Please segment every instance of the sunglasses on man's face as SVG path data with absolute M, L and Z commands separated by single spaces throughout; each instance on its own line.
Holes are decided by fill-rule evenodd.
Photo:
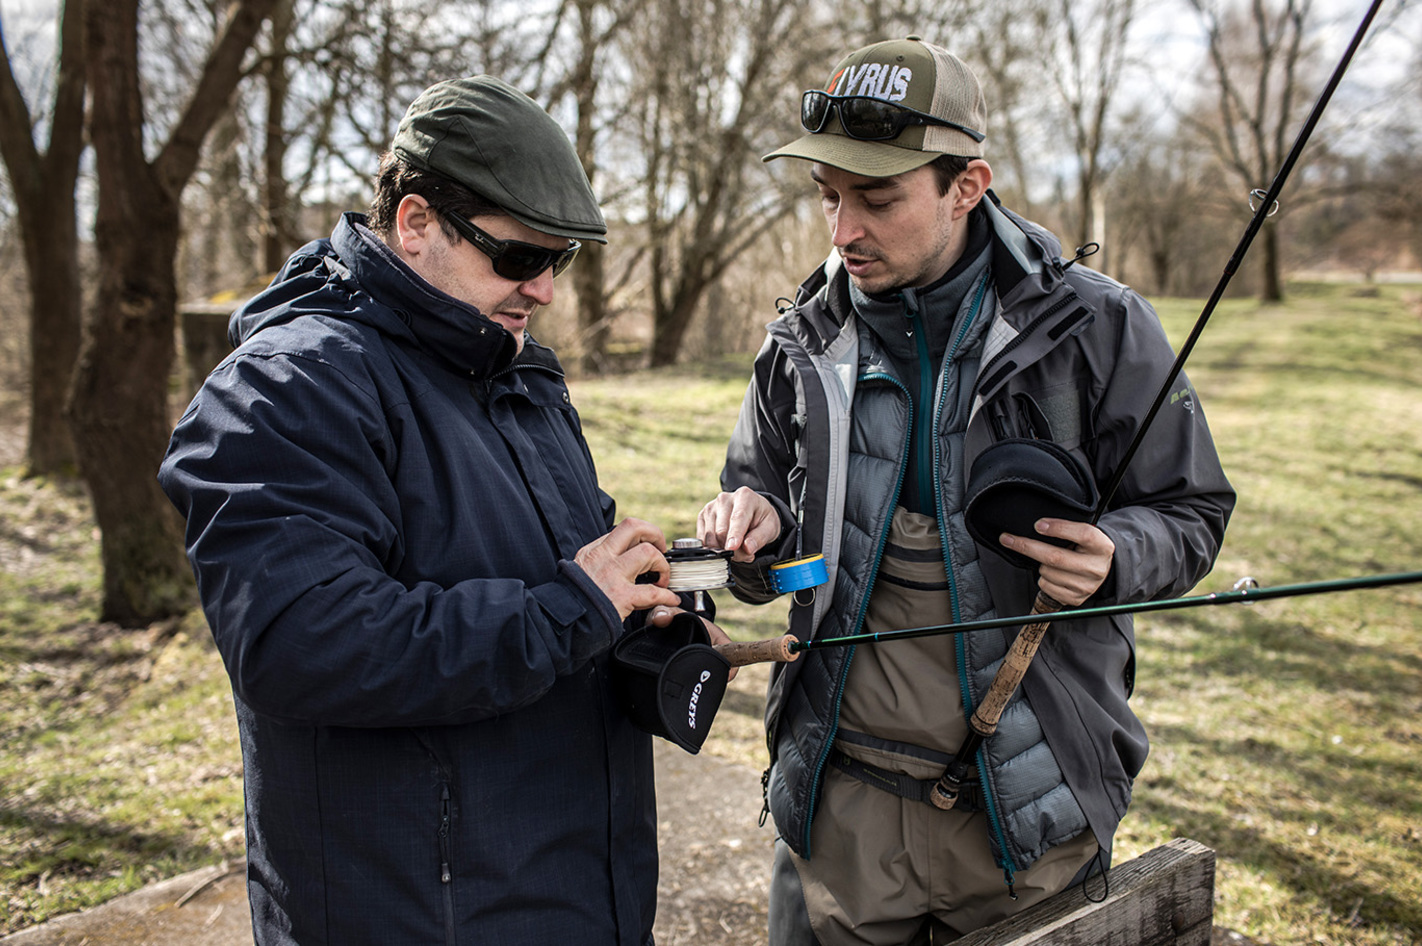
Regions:
M 837 112 L 844 133 L 850 138 L 867 141 L 881 141 L 894 139 L 906 128 L 912 126 L 933 125 L 951 128 L 967 135 L 977 143 L 986 139 L 984 134 L 965 126 L 894 103 L 869 96 L 834 96 L 819 90 L 808 90 L 802 96 L 801 119 L 803 127 L 811 133 L 820 133 L 824 128 L 831 111 Z
M 553 276 L 558 277 L 571 263 L 582 246 L 577 240 L 570 240 L 566 249 L 552 249 L 522 241 L 497 239 L 457 214 L 447 212 L 446 217 L 459 233 L 490 258 L 494 272 L 501 277 L 515 282 L 526 282 L 534 279 L 551 267 Z

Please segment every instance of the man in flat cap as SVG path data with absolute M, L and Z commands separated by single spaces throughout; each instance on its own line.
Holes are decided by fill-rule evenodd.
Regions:
M 345 214 L 330 237 L 297 250 L 269 288 L 234 313 L 229 331 L 236 350 L 213 371 L 178 424 L 159 475 L 163 487 L 187 520 L 187 545 L 209 624 L 233 685 L 244 761 L 249 895 L 258 946 L 589 943 L 645 946 L 651 942 L 657 875 L 651 746 L 619 708 L 609 677 L 609 648 L 651 608 L 661 624 L 682 601 L 668 589 L 664 536 L 647 521 L 614 521 L 614 503 L 600 488 L 559 363 L 526 329 L 585 240 L 605 241 L 605 222 L 567 135 L 541 107 L 500 80 L 482 76 L 435 84 L 410 106 L 380 167 L 370 215 Z
M 1126 287 L 1063 258 L 1056 238 L 998 205 L 983 152 L 988 116 L 979 84 L 964 62 L 912 36 L 855 49 L 800 101 L 803 136 L 769 156 L 803 161 L 830 228 L 833 250 L 770 328 L 728 450 L 720 494 L 700 514 L 700 538 L 710 547 L 735 549 L 736 596 L 761 603 L 776 597 L 766 569 L 778 560 L 823 553 L 829 582 L 793 599 L 789 629 L 804 640 L 1027 614 L 1039 589 L 1064 605 L 1134 601 L 1183 594 L 1211 568 L 1234 501 L 1194 394 L 1183 375 L 1100 521 L 1091 525 L 1097 487 L 1109 481 L 1175 359 L 1151 306 Z M 1054 623 L 994 734 L 965 760 L 967 779 L 952 808 L 933 804 L 932 790 L 966 740 L 968 720 L 986 693 L 1015 628 L 810 651 L 773 674 L 766 714 L 771 759 L 765 802 L 779 831 L 771 887 L 771 944 L 943 943 L 1038 902 L 1108 863 L 1112 839 L 1147 751 L 1146 733 L 1127 703 L 1134 679 L 1134 641 L 1128 617 Z M 976 521 L 974 499 L 1005 484 L 1026 500 L 995 503 L 1010 515 L 1046 496 L 1056 514 L 1034 514 L 1012 528 Z

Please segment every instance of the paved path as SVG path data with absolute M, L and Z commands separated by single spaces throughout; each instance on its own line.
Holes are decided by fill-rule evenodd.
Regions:
M 692 756 L 662 740 L 655 740 L 661 861 L 658 915 L 655 931 L 658 946 L 755 946 L 766 941 L 765 893 L 774 834 L 770 827 L 757 827 L 761 798 L 758 771 L 708 756 Z M 253 946 L 242 865 L 218 865 L 163 881 L 83 912 L 63 916 L 0 939 L 2 946 Z

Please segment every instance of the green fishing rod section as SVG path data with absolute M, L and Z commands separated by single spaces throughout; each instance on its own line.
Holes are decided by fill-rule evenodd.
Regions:
M 809 650 L 969 632 L 989 629 L 1094 617 L 1172 610 L 1217 605 L 1244 603 L 1281 598 L 1369 589 L 1422 582 L 1422 570 L 1270 587 L 1251 586 L 1225 592 L 1136 603 L 1065 609 L 1056 612 L 985 619 L 955 624 L 938 625 L 803 641 L 793 641 L 788 644 L 789 653 L 796 654 Z M 1245 578 L 1239 584 L 1253 581 Z

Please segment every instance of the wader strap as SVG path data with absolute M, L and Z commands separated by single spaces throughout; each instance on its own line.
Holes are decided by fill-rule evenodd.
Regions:
M 908 775 L 892 772 L 855 759 L 836 749 L 830 755 L 830 764 L 846 774 L 866 784 L 908 800 L 930 804 L 929 793 L 937 779 L 916 779 Z M 972 812 L 984 810 L 983 800 L 980 782 L 974 778 L 964 782 L 954 810 Z

